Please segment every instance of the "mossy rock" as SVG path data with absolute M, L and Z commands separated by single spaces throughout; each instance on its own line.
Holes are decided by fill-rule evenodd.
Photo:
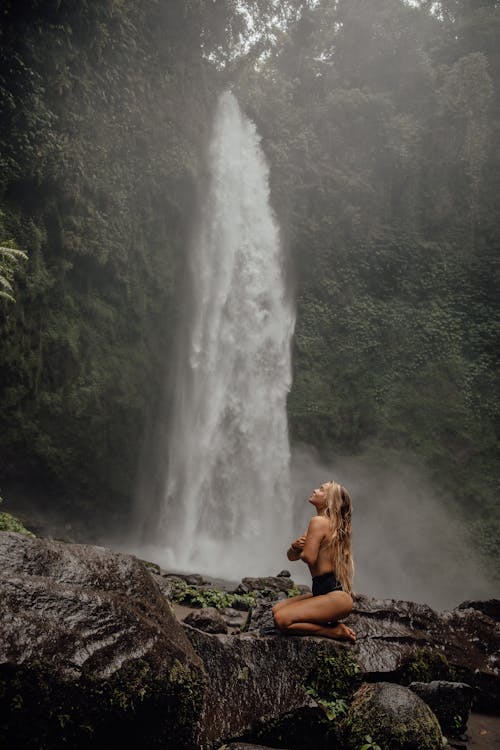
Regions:
M 163 746 L 174 736 L 178 749 L 191 750 L 196 744 L 199 716 L 206 688 L 203 665 L 145 566 L 132 556 L 91 545 L 67 544 L 0 531 L 0 597 L 3 606 L 0 610 L 0 748 L 85 748 L 90 747 L 151 748 Z
M 359 684 L 361 669 L 352 651 L 347 647 L 339 645 L 335 651 L 323 649 L 320 650 L 315 659 L 313 667 L 306 679 L 304 686 L 310 695 L 319 702 L 326 703 L 338 701 L 350 701 L 354 691 Z
M 0 666 L 0 745 L 4 747 L 43 748 L 73 747 L 77 750 L 93 747 L 119 746 L 123 748 L 136 747 L 152 748 L 161 746 L 175 735 L 178 748 L 190 748 L 193 743 L 193 734 L 203 695 L 204 679 L 201 671 L 179 663 L 171 669 L 169 679 L 157 681 L 148 663 L 140 659 L 125 665 L 110 681 L 81 677 L 78 681 L 64 679 L 48 670 L 45 665 L 32 665 L 28 667 L 8 665 Z
M 431 709 L 418 697 L 404 686 L 383 682 L 372 684 L 366 683 L 356 692 L 345 722 L 345 746 L 347 750 L 358 750 L 366 741 L 365 737 L 370 736 L 375 743 L 385 750 L 441 750 L 443 746 L 443 738 L 439 724 Z
M 454 670 L 451 667 L 445 654 L 439 650 L 427 647 L 425 648 L 416 648 L 404 661 L 398 670 L 403 684 L 408 685 L 412 682 L 429 682 L 435 680 L 440 680 L 453 681 L 456 677 Z
M 23 524 L 19 519 L 7 512 L 0 512 L 0 531 L 16 532 L 31 536 L 35 536 L 32 532 L 25 528 Z

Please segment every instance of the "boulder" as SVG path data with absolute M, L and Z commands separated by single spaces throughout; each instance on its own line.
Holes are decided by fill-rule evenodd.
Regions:
M 471 601 L 469 600 L 462 603 L 457 607 L 458 610 L 469 609 L 477 610 L 488 616 L 490 618 L 500 622 L 500 599 L 489 599 L 491 600 L 479 601 Z
M 359 595 L 355 599 L 353 611 L 346 620 L 358 636 L 353 649 L 366 677 L 371 681 L 384 680 L 407 685 L 414 681 L 427 682 L 434 680 L 461 681 L 474 687 L 473 705 L 479 710 L 498 713 L 500 705 L 500 626 L 498 622 L 482 612 L 479 607 L 473 609 L 460 607 L 448 612 L 436 612 L 426 605 L 392 599 L 382 600 Z
M 333 728 L 323 709 L 313 700 L 309 699 L 311 705 L 305 705 L 294 709 L 281 716 L 268 720 L 260 720 L 240 739 L 263 743 L 268 747 L 279 748 L 286 747 L 290 750 L 333 750 L 337 743 Z
M 276 577 L 270 576 L 268 577 L 257 577 L 259 578 L 246 577 L 242 579 L 243 588 L 245 588 L 246 592 L 251 591 L 287 592 L 294 587 L 294 583 L 289 577 L 277 576 Z M 235 592 L 239 593 L 238 588 Z
M 205 607 L 200 610 L 192 612 L 185 617 L 183 621 L 184 622 L 193 627 L 208 633 L 228 633 L 228 627 L 222 615 L 216 608 L 210 607 Z
M 414 682 L 409 685 L 409 689 L 413 691 L 426 702 L 438 719 L 443 733 L 448 737 L 456 737 L 462 735 L 466 729 L 471 707 L 473 690 L 468 684 L 436 680 L 428 683 Z
M 403 686 L 384 682 L 374 684 L 364 683 L 355 694 L 347 716 L 345 742 L 347 750 L 358 750 L 366 741 L 367 736 L 371 737 L 373 742 L 385 750 L 442 750 L 443 739 L 439 723 L 430 708 L 414 693 Z
M 249 616 L 249 611 L 245 611 L 237 610 L 230 607 L 222 609 L 221 613 L 224 620 L 229 627 L 244 629 L 247 620 Z
M 133 556 L 114 553 L 101 547 L 55 542 L 3 531 L 0 535 L 0 730 L 0 746 L 8 748 L 70 747 L 75 748 L 113 746 L 150 748 L 176 736 L 176 746 L 191 750 L 204 688 L 203 666 L 146 567 Z
M 325 686 L 333 686 L 335 694 L 353 692 L 349 685 L 358 668 L 348 646 L 328 639 L 283 637 L 262 638 L 253 634 L 225 635 L 211 635 L 185 625 L 185 629 L 196 651 L 202 658 L 207 675 L 207 689 L 200 717 L 199 747 L 213 743 L 245 738 L 245 741 L 258 741 L 257 736 L 266 736 L 266 742 L 271 736 L 267 731 L 270 722 L 275 722 L 285 715 L 304 708 L 311 708 L 311 699 L 306 690 L 324 698 Z M 303 749 L 309 748 L 316 750 L 317 745 L 302 745 Z

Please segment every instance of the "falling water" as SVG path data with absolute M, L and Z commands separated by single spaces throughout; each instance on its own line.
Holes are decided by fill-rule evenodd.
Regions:
M 190 289 L 185 313 L 189 322 L 181 348 L 168 450 L 168 472 L 158 532 L 165 546 L 164 563 L 178 569 L 195 570 L 233 579 L 242 575 L 275 574 L 285 563 L 284 553 L 291 534 L 291 505 L 286 400 L 291 380 L 290 343 L 294 325 L 294 312 L 285 288 L 279 229 L 269 203 L 269 172 L 254 124 L 243 115 L 233 94 L 224 93 L 219 100 L 209 152 L 209 187 L 203 202 L 200 225 L 190 258 Z

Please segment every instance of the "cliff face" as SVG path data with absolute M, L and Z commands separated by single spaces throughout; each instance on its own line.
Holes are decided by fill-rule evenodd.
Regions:
M 35 747 L 42 740 L 49 746 L 86 747 L 112 738 L 125 746 L 154 747 L 167 740 L 185 748 L 217 747 L 222 741 L 237 737 L 292 748 L 344 747 L 354 740 L 345 732 L 359 723 L 365 705 L 388 714 L 388 728 L 394 724 L 390 707 L 401 701 L 412 715 L 423 717 L 421 747 L 434 747 L 437 724 L 415 693 L 427 700 L 426 689 L 437 678 L 465 727 L 470 702 L 460 706 L 458 681 L 471 684 L 476 706 L 497 711 L 500 702 L 498 602 L 462 606 L 451 612 L 438 613 L 423 605 L 359 597 L 348 621 L 358 634 L 356 644 L 337 643 L 328 639 L 258 635 L 284 579 L 266 579 L 266 589 L 257 593 L 258 606 L 253 606 L 244 633 L 216 636 L 177 622 L 165 594 L 175 596 L 175 588 L 156 584 L 165 580 L 134 557 L 87 545 L 70 545 L 2 531 L 0 535 L 0 592 L 2 599 L 0 622 L 1 739 L 6 747 Z M 394 687 L 370 693 L 362 683 L 390 684 Z M 207 586 L 200 580 L 191 586 L 202 598 Z

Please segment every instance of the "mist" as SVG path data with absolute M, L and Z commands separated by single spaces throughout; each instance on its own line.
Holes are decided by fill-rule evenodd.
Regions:
M 462 520 L 453 512 L 451 499 L 439 494 L 416 461 L 409 458 L 405 462 L 393 451 L 394 464 L 389 470 L 381 465 L 381 455 L 367 452 L 356 456 L 338 458 L 329 465 L 321 461 L 315 448 L 303 445 L 295 447 L 292 453 L 292 485 L 294 489 L 296 536 L 303 533 L 314 510 L 307 500 L 312 489 L 333 478 L 349 491 L 353 504 L 353 554 L 355 565 L 354 588 L 356 593 L 382 598 L 404 599 L 424 603 L 438 609 L 449 609 L 468 599 L 481 599 L 495 596 L 494 582 L 489 579 L 482 563 L 472 547 Z M 293 579 L 306 584 L 310 579 L 306 566 L 300 562 L 290 564 Z M 386 454 L 384 464 L 389 462 Z

